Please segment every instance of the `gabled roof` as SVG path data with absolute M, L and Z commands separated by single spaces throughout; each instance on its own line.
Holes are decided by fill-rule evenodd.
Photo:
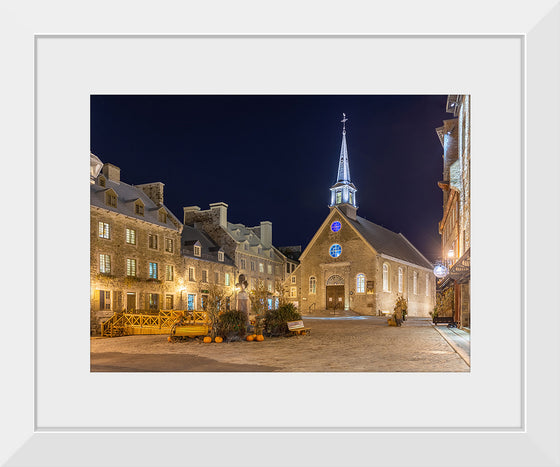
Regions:
M 346 219 L 374 249 L 381 254 L 405 261 L 419 266 L 431 269 L 433 266 L 406 238 L 402 233 L 395 233 L 360 216 L 356 216 L 356 220 L 351 219 L 341 213 Z
M 171 211 L 164 206 L 158 206 L 140 189 L 121 181 L 117 183 L 104 176 L 105 180 L 105 187 L 100 186 L 97 182 L 90 185 L 90 203 L 91 205 L 151 223 L 172 229 L 177 231 L 181 230 L 182 223 L 173 215 Z M 117 207 L 108 206 L 105 202 L 105 193 L 109 190 L 115 191 L 117 198 Z M 134 207 L 137 200 L 142 200 L 145 207 L 144 216 L 136 214 Z M 167 213 L 167 221 L 164 223 L 159 221 L 158 211 L 163 207 Z
M 200 245 L 201 249 L 201 254 L 200 259 L 216 262 L 233 266 L 234 262 L 228 255 L 224 254 L 224 261 L 218 261 L 218 252 L 222 250 L 219 245 L 212 241 L 203 231 L 188 225 L 184 225 L 182 233 L 181 242 L 182 254 L 185 256 L 194 257 L 194 245 Z

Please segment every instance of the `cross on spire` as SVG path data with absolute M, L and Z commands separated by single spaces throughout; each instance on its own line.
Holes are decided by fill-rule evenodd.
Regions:
M 343 119 L 341 121 L 343 124 L 343 134 L 345 134 L 345 122 L 348 121 L 348 118 L 346 118 L 346 114 L 344 112 L 343 114 Z

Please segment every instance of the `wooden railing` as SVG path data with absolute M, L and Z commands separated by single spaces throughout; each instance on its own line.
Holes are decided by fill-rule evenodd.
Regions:
M 181 326 L 198 325 L 205 325 L 209 324 L 208 314 L 204 311 L 170 310 L 160 310 L 157 314 L 153 313 L 148 314 L 142 313 L 115 313 L 108 320 L 101 324 L 101 336 L 112 337 L 123 335 L 140 334 L 165 334 L 169 333 L 174 325 L 181 321 Z

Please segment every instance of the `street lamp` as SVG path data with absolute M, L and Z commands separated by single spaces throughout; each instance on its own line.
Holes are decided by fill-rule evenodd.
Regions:
M 101 160 L 96 156 L 92 153 L 90 153 L 90 184 L 94 184 L 97 177 L 101 171 L 103 164 Z

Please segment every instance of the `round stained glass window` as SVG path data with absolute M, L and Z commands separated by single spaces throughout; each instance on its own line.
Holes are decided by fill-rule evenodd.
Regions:
M 341 223 L 337 221 L 336 221 L 331 224 L 331 229 L 334 233 L 335 232 L 339 231 L 341 227 Z
M 338 244 L 333 244 L 330 248 L 329 252 L 332 257 L 335 258 L 339 257 L 341 254 L 341 246 Z

